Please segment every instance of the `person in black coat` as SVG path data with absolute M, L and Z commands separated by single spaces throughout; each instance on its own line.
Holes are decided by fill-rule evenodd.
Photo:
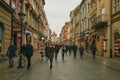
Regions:
M 14 45 L 12 44 L 8 47 L 7 54 L 9 61 L 9 68 L 13 68 L 14 63 L 13 59 L 15 56 L 16 49 Z
M 25 49 L 26 46 L 27 45 L 23 44 L 20 49 L 20 53 L 24 55 L 25 56 L 26 56 Z
M 52 69 L 53 57 L 54 59 L 55 47 L 51 44 L 49 44 L 49 46 L 47 50 L 47 55 L 50 61 L 50 69 Z
M 72 48 L 73 48 L 74 59 L 75 58 L 76 58 L 77 46 L 74 44 Z
M 91 47 L 91 51 L 93 55 L 93 58 L 95 58 L 96 53 L 97 49 L 95 44 L 92 44 Z
M 27 64 L 27 69 L 29 69 L 31 65 L 31 58 L 33 55 L 33 47 L 30 43 L 29 41 L 28 41 L 25 48 L 25 53 L 27 58 L 28 66 Z
M 50 44 L 46 43 L 45 48 L 45 52 L 46 62 L 48 59 L 48 53 L 49 45 Z
M 57 56 L 60 48 L 59 45 L 55 45 L 55 59 L 57 62 Z
M 84 48 L 81 44 L 79 48 L 80 52 L 80 56 L 82 59 L 82 57 L 84 53 Z

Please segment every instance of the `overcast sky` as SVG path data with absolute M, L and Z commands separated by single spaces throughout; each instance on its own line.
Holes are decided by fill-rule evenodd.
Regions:
M 58 37 L 60 33 L 63 26 L 64 26 L 65 22 L 71 21 L 70 20 L 70 16 L 69 18 L 70 11 L 71 11 L 80 4 L 81 0 L 45 0 L 45 4 L 46 2 L 45 7 L 46 17 L 47 17 L 50 29 L 53 31 L 51 32 L 55 31 L 57 33 Z

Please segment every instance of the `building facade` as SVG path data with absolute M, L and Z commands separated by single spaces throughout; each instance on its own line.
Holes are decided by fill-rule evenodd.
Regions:
M 88 35 L 89 27 L 88 23 L 89 17 L 89 0 L 82 0 L 82 2 L 80 4 L 80 31 L 81 41 L 80 42 L 86 47 L 88 47 L 88 43 L 87 45 L 88 41 Z
M 120 45 L 119 47 L 120 41 L 120 25 L 119 27 L 120 23 L 120 0 L 111 0 L 111 17 L 112 21 L 111 19 L 112 25 L 112 41 L 113 51 L 113 55 L 116 57 L 120 57 L 120 51 L 119 53 Z
M 51 40 L 52 44 L 55 44 L 53 45 L 57 44 L 57 35 L 54 31 L 51 35 Z
M 79 5 L 75 8 L 74 13 L 75 23 L 74 27 L 75 25 L 74 30 L 74 37 L 75 35 L 74 39 L 75 37 L 75 43 L 78 47 L 80 44 L 80 26 L 81 28 L 80 23 L 80 5 Z
M 10 45 L 11 39 L 11 15 L 13 11 L 11 7 L 10 2 L 9 0 L 0 0 L 0 53 L 1 53 L 5 55 L 7 51 L 8 46 Z

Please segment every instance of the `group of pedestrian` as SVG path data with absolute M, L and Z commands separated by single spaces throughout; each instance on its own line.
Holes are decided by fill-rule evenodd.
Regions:
M 64 55 L 65 53 L 67 56 L 68 51 L 70 56 L 72 51 L 73 53 L 73 57 L 76 58 L 77 50 L 77 45 L 73 44 L 75 45 L 62 45 L 62 60 L 64 60 Z
M 31 66 L 31 58 L 33 55 L 33 47 L 30 42 L 31 41 L 27 41 L 27 43 L 22 45 L 20 49 L 20 57 L 22 55 L 26 57 L 27 59 L 27 68 L 28 70 Z M 23 57 L 22 56 L 22 58 L 23 58 Z M 19 60 L 20 62 L 20 59 Z
M 31 58 L 33 55 L 33 47 L 30 43 L 30 41 L 27 41 L 27 43 L 21 46 L 20 51 L 20 57 L 22 55 L 26 56 L 27 60 L 27 69 L 29 69 L 31 65 Z M 16 49 L 14 44 L 12 44 L 14 43 L 10 44 L 9 48 L 8 46 L 7 54 L 9 61 L 9 68 L 13 68 L 14 62 L 13 58 L 14 58 L 16 54 L 14 53 L 16 53 Z M 20 63 L 20 58 L 19 61 Z
M 97 49 L 95 44 L 91 44 L 90 49 L 93 56 L 94 59 L 96 54 Z M 82 44 L 81 43 L 79 48 L 80 54 L 81 59 L 84 53 L 84 48 Z

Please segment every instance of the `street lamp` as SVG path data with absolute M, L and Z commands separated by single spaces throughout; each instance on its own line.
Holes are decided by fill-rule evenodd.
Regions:
M 44 37 L 40 38 L 42 39 L 42 43 L 44 43 Z
M 112 0 L 110 0 L 110 58 L 114 57 L 112 55 Z
M 22 43 L 22 32 L 23 20 L 25 16 L 25 15 L 22 11 L 21 9 L 20 13 L 18 13 L 20 20 L 21 25 L 20 30 L 20 36 L 21 34 L 20 43 L 20 49 L 21 51 Z M 20 56 L 19 61 L 18 68 L 22 68 L 22 54 L 20 50 Z

